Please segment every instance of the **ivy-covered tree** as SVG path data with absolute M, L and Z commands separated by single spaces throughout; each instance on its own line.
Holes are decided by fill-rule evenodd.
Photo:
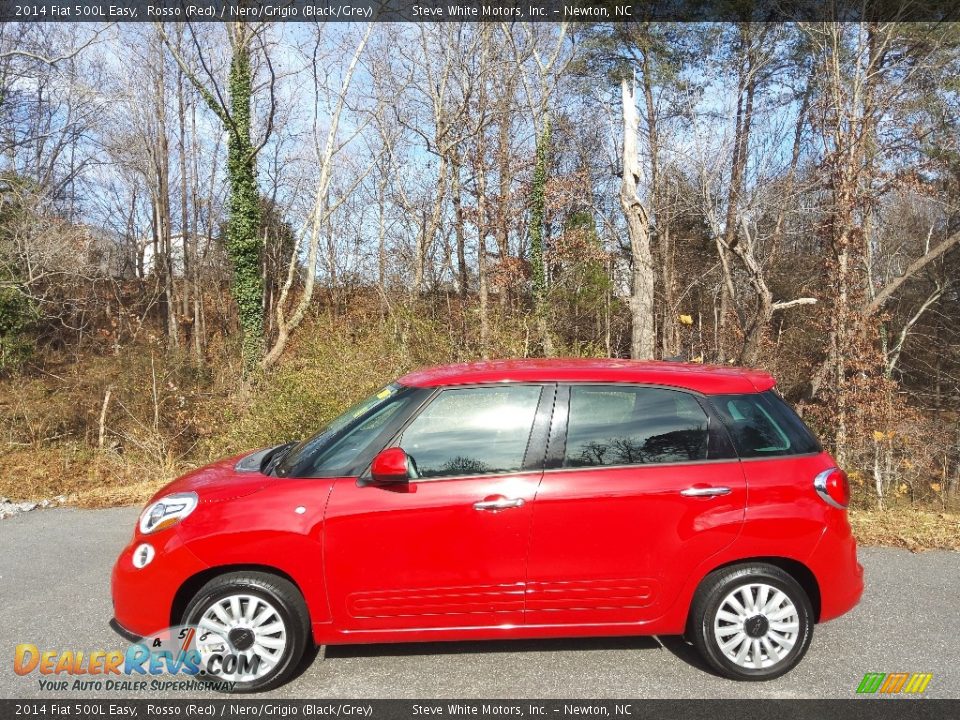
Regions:
M 228 135 L 227 158 L 227 174 L 229 186 L 228 219 L 226 246 L 232 269 L 232 292 L 237 305 L 242 338 L 242 353 L 245 370 L 250 371 L 259 363 L 264 351 L 263 278 L 261 271 L 262 237 L 259 231 L 261 216 L 260 197 L 257 185 L 256 159 L 263 142 L 255 144 L 253 140 L 251 105 L 254 79 L 252 57 L 259 30 L 257 26 L 241 23 L 229 23 L 227 27 L 231 56 L 226 99 L 216 88 L 212 90 L 202 82 L 187 64 L 178 47 L 170 40 L 161 24 L 157 25 L 158 31 L 181 68 L 214 114 L 221 120 Z
M 233 271 L 233 294 L 238 306 L 242 335 L 242 350 L 245 368 L 253 368 L 259 360 L 263 351 L 263 280 L 260 269 L 262 246 L 260 227 L 260 200 L 256 177 L 256 150 L 252 144 L 251 121 L 251 100 L 253 84 L 250 41 L 253 36 L 243 24 L 237 24 L 231 34 L 232 50 L 229 83 L 231 113 L 222 117 L 228 133 L 228 156 L 227 171 L 230 188 L 227 248 Z

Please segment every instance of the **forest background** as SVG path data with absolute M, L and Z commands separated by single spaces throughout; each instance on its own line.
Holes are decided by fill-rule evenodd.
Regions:
M 960 66 L 960 27 L 953 23 L 285 24 L 6 24 L 0 34 L 0 497 L 34 502 L 52 498 L 87 506 L 142 502 L 170 478 L 216 457 L 311 434 L 351 402 L 416 366 L 486 358 L 562 356 L 649 358 L 763 367 L 851 475 L 854 526 L 862 539 L 912 547 L 960 547 Z

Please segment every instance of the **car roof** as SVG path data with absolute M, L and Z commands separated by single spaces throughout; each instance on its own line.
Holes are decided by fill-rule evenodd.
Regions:
M 511 382 L 576 382 L 599 383 L 633 383 L 682 388 L 706 394 L 752 393 L 768 390 L 776 384 L 771 374 L 762 371 L 731 366 L 717 366 L 689 363 L 627 360 L 622 359 L 543 358 L 484 361 L 431 367 L 416 370 L 400 378 L 398 382 L 404 385 L 418 387 L 454 386 Z

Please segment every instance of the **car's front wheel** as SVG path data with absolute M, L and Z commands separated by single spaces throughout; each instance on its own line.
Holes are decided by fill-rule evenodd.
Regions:
M 260 692 L 280 685 L 290 677 L 303 655 L 310 635 L 309 614 L 299 590 L 286 579 L 266 573 L 252 572 L 235 572 L 218 576 L 207 583 L 196 593 L 184 612 L 184 624 L 196 628 L 195 644 L 203 661 L 204 677 L 214 682 L 218 689 L 233 692 Z
M 691 610 L 688 636 L 710 666 L 726 677 L 741 680 L 767 680 L 781 676 L 798 664 L 804 655 L 811 641 L 814 618 L 810 599 L 796 580 L 780 568 L 766 564 L 749 564 L 720 569 L 705 578 L 695 597 Z

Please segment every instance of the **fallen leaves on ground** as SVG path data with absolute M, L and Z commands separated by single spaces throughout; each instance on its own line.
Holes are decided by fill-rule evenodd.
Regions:
M 902 547 L 914 552 L 935 549 L 942 549 L 960 551 L 960 514 L 948 512 L 940 512 L 915 508 L 896 508 L 887 510 L 851 510 L 849 516 L 853 530 L 859 544 Z

